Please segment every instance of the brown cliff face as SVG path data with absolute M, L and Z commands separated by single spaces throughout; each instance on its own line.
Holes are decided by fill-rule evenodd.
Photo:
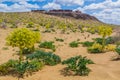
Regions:
M 80 11 L 64 10 L 51 10 L 47 11 L 43 10 L 32 10 L 32 12 L 38 12 L 50 15 L 58 16 L 63 17 L 72 17 L 76 19 L 90 20 L 100 21 L 96 18 L 96 17 L 88 15 L 88 14 L 83 13 Z

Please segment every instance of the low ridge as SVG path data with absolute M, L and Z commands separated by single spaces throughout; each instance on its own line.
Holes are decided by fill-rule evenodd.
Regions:
M 72 17 L 76 19 L 90 20 L 100 21 L 95 17 L 81 12 L 82 11 L 76 10 L 77 11 L 69 10 L 63 10 L 59 9 L 61 10 L 48 10 L 50 11 L 42 10 L 33 10 L 30 12 L 37 12 L 46 14 L 51 15 L 63 17 Z

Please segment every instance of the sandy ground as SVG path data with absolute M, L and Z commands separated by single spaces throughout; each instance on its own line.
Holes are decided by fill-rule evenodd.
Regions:
M 55 54 L 59 55 L 62 59 L 63 60 L 77 55 L 81 55 L 86 56 L 91 59 L 96 63 L 94 64 L 89 65 L 89 68 L 93 71 L 91 72 L 90 72 L 89 76 L 65 76 L 60 72 L 66 67 L 60 64 L 59 64 L 55 66 L 46 66 L 41 70 L 30 76 L 26 77 L 25 77 L 22 79 L 19 80 L 120 80 L 120 61 L 111 61 L 111 57 L 115 56 L 116 55 L 115 52 L 109 52 L 101 54 L 92 54 L 88 53 L 86 48 L 81 45 L 77 48 L 73 48 L 69 47 L 69 43 L 72 41 L 79 39 L 80 39 L 81 43 L 83 41 L 91 41 L 92 38 L 99 37 L 97 34 L 91 35 L 88 38 L 88 33 L 81 33 L 77 32 L 77 33 L 64 34 L 60 34 L 58 30 L 58 33 L 41 33 L 42 37 L 42 41 L 54 41 L 57 48 L 55 52 Z M 0 29 L 0 64 L 1 64 L 9 60 L 10 59 L 16 59 L 19 57 L 16 54 L 17 48 L 13 48 L 9 46 L 6 46 L 5 41 L 6 36 L 12 31 L 12 29 L 8 29 L 6 30 Z M 18 80 L 17 77 L 8 75 L 4 76 L 0 76 L 0 80 Z M 64 40 L 64 42 L 57 42 L 55 41 L 55 37 L 59 38 L 63 38 Z M 3 50 L 3 47 L 7 47 L 10 49 L 6 50 Z M 85 38 L 86 36 L 86 40 Z

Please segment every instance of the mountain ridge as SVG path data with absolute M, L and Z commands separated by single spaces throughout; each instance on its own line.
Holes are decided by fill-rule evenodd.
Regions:
M 95 17 L 85 13 L 80 12 L 82 11 L 76 10 L 77 11 L 69 10 L 64 10 L 60 9 L 58 10 L 48 10 L 50 11 L 42 10 L 31 10 L 31 12 L 36 12 L 46 14 L 55 16 L 64 17 L 64 18 L 67 17 L 71 17 L 76 19 L 89 20 L 93 20 L 101 22 L 100 20 L 99 20 Z

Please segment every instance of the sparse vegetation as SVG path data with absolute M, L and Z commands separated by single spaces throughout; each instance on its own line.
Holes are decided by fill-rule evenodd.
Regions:
M 118 55 L 114 57 L 113 60 L 116 60 L 114 61 L 119 60 L 120 60 L 120 46 L 116 46 L 115 50 L 117 54 Z
M 88 51 L 91 53 L 102 53 L 103 52 L 102 49 L 102 45 L 98 43 L 94 43 L 91 47 L 88 47 Z
M 36 59 L 40 61 L 43 61 L 44 63 L 44 64 L 53 66 L 54 65 L 55 65 L 61 62 L 61 58 L 57 55 L 54 54 L 50 52 L 38 51 L 37 51 L 33 54 L 31 54 L 27 56 L 27 59 L 34 60 L 35 59 L 36 61 Z
M 19 77 L 24 77 L 25 72 L 26 73 L 29 74 L 36 71 L 40 70 L 43 66 L 43 63 L 40 61 L 36 60 L 28 61 L 20 62 L 16 60 L 9 60 L 9 61 L 0 65 L 0 75 L 6 75 L 11 73 L 15 74 L 19 74 L 18 78 Z
M 78 41 L 74 41 L 70 43 L 69 42 L 69 46 L 73 48 L 76 47 L 80 46 L 79 45 L 79 42 Z
M 53 43 L 55 42 L 49 41 L 51 42 L 47 41 L 44 41 L 46 42 L 41 42 L 39 46 L 41 48 L 51 49 L 51 50 L 55 51 L 56 49 L 55 50 L 55 45 Z
M 6 75 L 12 71 L 15 71 L 13 70 L 15 65 L 18 61 L 13 60 L 9 60 L 9 61 L 0 65 L 0 75 Z
M 95 75 L 92 75 L 93 74 L 97 74 L 96 76 L 102 80 L 104 77 L 100 78 L 101 77 L 102 76 L 98 74 L 97 73 L 98 69 L 102 72 L 103 70 L 103 74 L 107 74 L 106 71 L 110 69 L 108 69 L 104 71 L 108 66 L 112 66 L 112 71 L 107 71 L 109 72 L 118 71 L 119 73 L 119 61 L 114 63 L 115 62 L 110 61 L 110 64 L 108 63 L 110 59 L 108 58 L 112 55 L 116 55 L 113 53 L 116 53 L 117 57 L 115 60 L 120 60 L 120 38 L 119 31 L 116 36 L 116 34 L 112 34 L 112 29 L 110 25 L 109 24 L 105 24 L 98 21 L 89 20 L 85 20 L 69 18 L 65 18 L 54 16 L 38 13 L 24 12 L 26 13 L 0 13 L 0 21 L 1 27 L 5 29 L 0 29 L 0 38 L 1 36 L 0 43 L 0 61 L 1 59 L 0 66 L 0 79 L 2 80 L 10 78 L 12 80 L 16 79 L 16 77 L 20 78 L 24 77 L 23 80 L 36 78 L 34 79 L 45 79 L 43 75 L 49 74 L 51 75 L 47 78 L 54 79 L 58 79 L 57 77 L 59 77 L 64 80 L 63 74 L 58 74 L 59 71 L 64 70 L 63 72 L 67 72 L 68 76 L 72 76 L 73 77 L 66 77 L 69 79 L 73 79 L 74 77 L 74 80 L 79 78 L 79 76 L 88 76 L 92 77 Z M 89 54 L 89 52 L 92 53 L 104 53 L 109 51 L 111 51 L 111 52 L 104 54 L 94 55 L 96 54 Z M 97 64 L 92 65 L 88 66 L 88 64 L 93 64 L 93 59 Z M 116 79 L 120 76 L 115 77 L 117 73 L 112 73 Z M 99 64 L 104 64 L 104 66 L 100 67 L 99 68 Z M 90 75 L 88 74 L 93 69 L 93 73 Z M 114 27 L 114 33 L 116 33 L 116 27 Z M 5 43 L 7 42 L 8 46 L 9 45 L 13 47 L 8 47 Z M 8 36 L 6 40 L 8 41 L 4 41 L 5 37 Z M 56 74 L 57 73 L 56 77 L 55 78 L 52 75 Z M 87 55 L 86 57 L 82 57 L 81 55 Z M 23 76 L 28 76 L 29 74 L 31 77 L 25 77 Z M 45 70 L 39 71 L 39 70 L 43 69 L 46 68 Z M 76 77 L 73 76 L 75 75 L 80 75 Z M 18 55 L 16 55 L 16 50 L 18 53 Z M 37 75 L 32 76 L 33 73 Z M 64 66 L 60 65 L 61 62 Z M 74 48 L 76 49 L 71 49 L 70 47 Z M 37 76 L 39 75 L 38 74 L 42 76 L 38 77 Z M 56 54 L 53 53 L 54 50 Z M 8 60 L 10 59 L 15 59 L 13 60 Z M 69 43 L 69 41 L 72 41 L 72 42 Z M 88 52 L 85 50 L 88 49 Z M 85 54 L 81 53 L 85 52 Z M 90 59 L 86 58 L 89 57 Z M 93 40 L 91 39 L 94 38 Z M 81 56 L 76 56 L 79 55 Z M 13 77 L 8 77 L 11 76 Z
M 33 28 L 34 27 L 34 23 L 33 22 L 29 22 L 26 27 L 29 28 Z
M 105 46 L 105 52 L 110 51 L 115 51 L 116 47 L 116 45 L 110 44 L 109 44 Z
M 84 41 L 86 42 L 81 42 L 81 44 L 85 47 L 89 47 L 93 45 L 94 43 L 95 42 Z
M 64 42 L 64 39 L 58 38 L 55 37 L 55 40 L 60 42 Z
M 92 62 L 91 60 L 86 58 L 87 57 L 78 56 L 74 56 L 76 57 L 72 57 L 68 59 L 63 61 L 62 63 L 63 65 L 67 65 L 67 72 L 72 71 L 73 71 L 73 74 L 76 75 L 84 76 L 89 74 L 90 70 L 86 65 L 89 64 L 93 64 L 93 60 Z
M 39 70 L 42 69 L 42 68 L 44 64 L 40 61 L 36 60 L 31 60 L 33 61 L 28 61 L 17 63 L 14 67 L 15 71 L 19 74 L 19 77 L 24 77 L 24 75 L 25 73 L 30 74 L 31 73 Z
M 105 38 L 105 45 L 112 44 L 114 43 L 114 41 L 112 37 L 107 37 L 109 38 Z M 92 39 L 97 43 L 98 43 L 102 45 L 102 43 L 103 39 L 101 38 L 94 38 L 96 39 Z

